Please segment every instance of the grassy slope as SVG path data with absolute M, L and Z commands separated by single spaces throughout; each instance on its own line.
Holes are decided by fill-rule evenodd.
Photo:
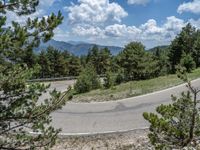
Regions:
M 71 100 L 74 102 L 91 102 L 93 101 L 98 102 L 103 101 L 116 100 L 131 97 L 148 93 L 164 89 L 183 83 L 178 77 L 177 79 L 177 75 L 167 75 L 169 76 L 164 76 L 148 80 L 134 81 L 129 82 L 121 84 L 112 88 L 113 89 L 104 89 L 94 90 L 90 92 L 83 94 L 75 95 L 73 99 Z M 188 76 L 190 80 L 195 79 L 200 77 L 200 69 L 197 69 L 192 72 L 193 73 L 188 74 Z

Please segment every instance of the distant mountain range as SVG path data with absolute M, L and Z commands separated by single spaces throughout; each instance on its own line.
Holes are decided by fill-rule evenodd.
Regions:
M 159 50 L 164 51 L 168 49 L 169 47 L 169 45 L 164 45 L 162 46 L 157 46 L 148 50 L 148 52 L 150 52 L 155 53 L 157 49 L 161 49 Z
M 51 46 L 61 51 L 67 50 L 68 51 L 73 54 L 77 56 L 86 55 L 87 55 L 88 51 L 94 46 L 97 45 L 99 49 L 102 49 L 106 47 L 110 50 L 113 55 L 116 55 L 123 50 L 123 47 L 111 46 L 98 45 L 96 44 L 88 43 L 80 41 L 70 41 L 66 42 L 62 41 L 51 40 L 46 43 L 42 43 L 39 45 L 41 46 L 36 49 L 35 50 L 36 53 L 38 53 L 42 50 L 46 50 L 47 48 L 47 47 Z M 149 52 L 155 52 L 157 49 L 158 48 L 162 50 L 166 50 L 169 46 L 165 45 L 161 46 L 157 46 L 153 48 L 146 50 Z
M 35 48 L 36 53 L 37 53 L 44 49 L 44 50 L 49 46 L 51 46 L 61 51 L 67 50 L 68 51 L 73 54 L 77 56 L 85 55 L 87 54 L 89 49 L 90 49 L 95 45 L 97 44 L 93 44 L 82 42 L 71 41 L 67 42 L 52 40 L 51 40 L 46 43 L 41 43 L 40 47 L 36 49 Z M 123 48 L 122 47 L 110 46 L 96 45 L 101 49 L 107 47 L 111 52 L 113 55 L 117 55 L 119 52 L 123 50 Z

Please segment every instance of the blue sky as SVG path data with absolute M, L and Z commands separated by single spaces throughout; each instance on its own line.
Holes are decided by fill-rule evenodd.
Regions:
M 140 41 L 148 48 L 150 48 L 159 45 L 164 45 L 169 44 L 171 40 L 175 37 L 186 24 L 189 23 L 200 29 L 200 0 L 41 0 L 41 2 L 36 13 L 31 16 L 36 17 L 40 17 L 48 15 L 52 12 L 56 12 L 61 10 L 65 18 L 63 24 L 56 29 L 54 39 L 61 41 L 81 41 L 105 45 L 123 46 L 131 41 Z M 22 19 L 18 17 L 19 21 Z

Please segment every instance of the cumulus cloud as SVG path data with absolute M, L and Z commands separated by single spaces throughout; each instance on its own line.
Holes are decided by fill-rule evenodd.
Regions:
M 78 25 L 79 26 L 74 27 L 72 30 L 73 33 L 80 36 L 97 36 L 101 37 L 103 34 L 102 28 L 101 30 L 99 27 L 89 26 L 91 25 L 86 26 L 82 26 Z
M 134 4 L 139 5 L 143 5 L 147 4 L 150 0 L 128 0 L 128 4 Z
M 146 23 L 141 25 L 140 27 L 144 32 L 146 34 L 159 34 L 163 32 L 163 29 L 162 28 L 157 26 L 157 22 L 153 19 L 151 19 L 146 22 Z
M 177 12 L 181 14 L 181 13 L 185 12 L 189 12 L 197 14 L 200 14 L 200 0 L 194 0 L 191 2 L 189 2 L 181 4 L 178 8 Z
M 47 7 L 52 6 L 52 4 L 57 0 L 41 0 L 39 5 L 42 6 L 46 6 Z
M 107 36 L 118 37 L 126 37 L 130 35 L 135 36 L 141 33 L 141 32 L 142 31 L 134 26 L 128 26 L 124 24 L 113 24 L 115 25 L 111 25 L 107 26 L 104 30 L 104 34 Z
M 69 33 L 67 30 L 63 31 L 59 26 L 58 28 L 56 28 L 54 32 L 55 34 L 54 39 L 56 40 L 67 39 L 71 40 L 68 38 L 70 38 Z
M 83 23 L 92 24 L 96 24 L 101 23 L 99 24 L 104 24 L 108 22 L 121 22 L 122 18 L 126 17 L 128 14 L 120 5 L 114 2 L 111 2 L 110 4 L 109 0 L 78 0 L 78 4 L 72 4 L 71 6 L 63 8 L 68 12 L 69 12 L 68 17 L 70 23 L 73 24 L 79 24 Z
M 121 46 L 131 41 L 142 41 L 142 42 L 147 44 L 147 46 L 150 44 L 155 46 L 156 45 L 168 44 L 181 30 L 186 24 L 187 23 L 180 19 L 175 17 L 176 16 L 171 16 L 166 19 L 165 23 L 159 26 L 156 21 L 157 20 L 151 19 L 150 19 L 145 23 L 137 27 L 135 26 L 128 26 L 124 24 L 117 24 L 110 25 L 103 27 L 96 27 L 91 25 L 87 26 L 77 26 L 73 28 L 73 34 L 79 36 L 98 39 L 98 41 L 107 41 L 108 39 L 113 42 L 112 44 L 116 45 L 116 41 L 121 41 L 117 43 L 119 44 L 120 42 Z M 191 20 L 191 22 L 194 21 L 195 20 Z
M 200 29 L 200 17 L 198 20 L 190 19 L 189 22 L 190 23 L 195 27 L 199 29 Z
M 164 26 L 164 28 L 165 28 L 169 31 L 177 31 L 181 30 L 183 26 L 185 26 L 184 20 L 177 18 L 174 16 L 170 16 L 172 17 L 167 17 L 167 20 Z

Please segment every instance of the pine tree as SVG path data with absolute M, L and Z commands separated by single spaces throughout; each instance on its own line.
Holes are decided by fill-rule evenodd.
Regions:
M 80 73 L 82 68 L 80 61 L 80 60 L 77 56 L 71 55 L 68 62 L 68 66 L 69 74 L 67 75 L 72 76 L 79 76 Z
M 99 71 L 99 75 L 103 75 L 104 74 L 108 71 L 110 70 L 111 66 L 111 60 L 112 62 L 111 58 L 111 54 L 112 55 L 109 49 L 107 48 L 103 48 L 105 49 L 101 49 L 99 53 L 99 54 L 98 58 L 99 56 L 98 62 L 99 60 L 99 67 L 98 65 L 99 69 L 98 69 Z
M 37 60 L 37 56 L 33 51 L 33 49 L 29 48 L 31 49 L 27 49 L 24 54 L 22 58 L 22 63 L 23 63 L 27 64 L 28 68 L 34 68 L 35 64 L 36 66 Z
M 168 55 L 169 49 L 167 48 L 162 48 L 164 49 L 157 48 L 155 52 L 152 54 L 155 56 L 155 60 L 157 60 L 159 69 L 158 68 L 159 72 L 158 75 L 160 76 L 165 75 L 169 73 L 170 73 L 170 65 Z
M 168 105 L 163 105 L 163 104 L 156 108 L 156 110 L 158 114 L 152 113 L 144 113 L 143 115 L 146 120 L 150 123 L 150 131 L 149 136 L 151 143 L 156 147 L 154 148 L 162 150 L 165 149 L 181 149 L 185 147 L 195 147 L 200 135 L 200 117 L 198 104 L 197 95 L 200 91 L 199 89 L 193 87 L 185 74 L 185 72 L 183 68 L 180 75 L 180 73 L 179 72 L 179 77 L 185 81 L 187 82 L 188 92 L 183 92 L 180 98 L 178 98 L 174 96 L 172 96 L 172 103 Z
M 126 45 L 124 50 L 119 54 L 118 59 L 118 63 L 124 70 L 126 80 L 132 80 L 145 79 L 150 78 L 155 76 L 156 72 L 158 69 L 157 61 L 154 61 L 153 57 L 152 55 L 145 52 L 145 49 L 143 45 L 139 42 L 132 42 L 127 45 Z
M 41 41 L 46 42 L 53 36 L 53 31 L 58 25 L 62 23 L 63 17 L 59 11 L 58 15 L 52 14 L 48 17 L 44 17 L 41 19 L 36 18 L 34 19 L 29 18 L 23 26 L 18 23 L 13 21 L 11 26 L 7 25 L 5 15 L 0 15 L 0 59 L 4 62 L 0 64 L 0 149 L 39 149 L 43 148 L 48 149 L 54 144 L 59 131 L 55 129 L 50 125 L 51 121 L 50 113 L 60 108 L 65 102 L 59 93 L 55 91 L 51 92 L 52 97 L 39 104 L 38 100 L 41 95 L 48 87 L 42 84 L 36 83 L 26 83 L 38 69 L 36 68 L 28 69 L 26 64 L 24 64 L 23 59 L 28 49 L 32 52 L 33 48 L 38 47 Z M 39 5 L 39 0 L 0 0 L 0 14 L 6 14 L 7 10 L 15 12 L 18 15 L 30 14 L 36 11 L 36 7 Z M 35 132 L 40 134 L 33 135 L 29 132 Z
M 161 71 L 158 65 L 159 65 L 159 61 L 154 59 L 153 55 L 149 53 L 145 53 L 142 60 L 141 61 L 138 65 L 139 70 L 138 71 L 139 79 L 148 79 L 153 78 L 158 76 L 160 71 Z
M 181 57 L 182 57 L 180 61 L 180 64 L 181 66 L 186 68 L 186 71 L 190 73 L 196 66 L 196 65 L 191 55 L 192 54 L 189 54 L 183 53 Z
M 47 57 L 50 64 L 50 72 L 49 76 L 54 77 L 58 77 L 65 76 L 67 73 L 67 68 L 66 63 L 67 63 L 64 58 L 64 56 L 61 51 L 58 50 L 52 47 L 48 47 L 47 50 Z
M 176 66 L 179 65 L 181 58 L 182 54 L 184 53 L 189 54 L 189 52 L 193 56 L 194 52 L 193 49 L 194 41 L 196 41 L 196 30 L 195 28 L 190 25 L 192 24 L 187 24 L 186 27 L 183 28 L 180 34 L 177 35 L 177 36 L 172 42 L 170 46 L 169 59 L 169 60 L 171 64 L 171 69 L 172 73 L 175 73 L 176 71 Z
M 195 42 L 194 43 L 193 50 L 194 54 L 193 52 L 193 57 L 196 63 L 196 67 L 200 67 L 200 30 L 198 30 L 197 33 L 197 38 Z
M 40 66 L 41 67 L 39 75 L 40 78 L 50 77 L 51 68 L 50 67 L 50 62 L 45 51 L 43 50 L 42 50 L 39 55 L 38 59 L 38 63 Z
M 105 74 L 104 80 L 104 84 L 103 84 L 105 88 L 109 89 L 110 88 L 114 86 L 116 81 L 116 75 L 113 73 L 109 71 L 108 70 Z
M 145 56 L 145 52 L 144 47 L 141 43 L 137 42 L 132 42 L 127 45 L 126 45 L 124 50 L 122 52 L 119 57 L 119 65 L 124 68 L 125 72 L 125 76 L 127 80 L 131 80 L 138 79 L 140 75 L 140 68 L 138 66 L 140 62 L 141 64 L 144 54 Z
M 49 100 L 45 100 L 42 104 L 38 104 L 38 100 L 41 95 L 48 87 L 42 84 L 36 83 L 29 83 L 27 86 L 27 79 L 29 79 L 34 71 L 26 68 L 25 66 L 17 65 L 11 68 L 1 68 L 0 79 L 1 77 L 0 86 L 0 91 L 2 91 L 0 97 L 0 111 L 1 109 L 0 118 L 0 149 L 18 149 L 22 148 L 29 149 L 39 149 L 43 147 L 48 148 L 52 146 L 55 142 L 57 135 L 60 130 L 56 130 L 52 127 L 50 125 L 51 120 L 50 113 L 62 107 L 60 106 L 65 104 L 65 100 L 59 95 L 61 94 L 54 91 L 50 94 L 53 96 Z M 33 135 L 28 132 L 35 132 L 40 134 L 38 135 Z

